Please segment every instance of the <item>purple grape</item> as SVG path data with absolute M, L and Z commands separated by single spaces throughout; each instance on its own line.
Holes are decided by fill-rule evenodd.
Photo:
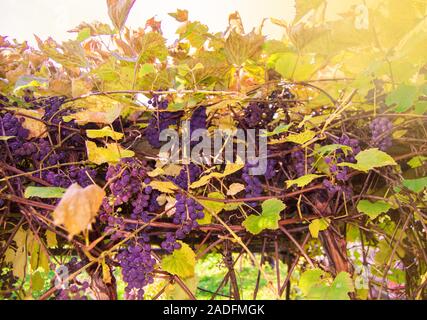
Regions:
M 384 117 L 380 117 L 375 119 L 371 122 L 370 126 L 372 137 L 372 145 L 379 148 L 380 150 L 385 151 L 392 146 L 392 138 L 391 134 L 393 129 L 393 124 L 388 118 Z

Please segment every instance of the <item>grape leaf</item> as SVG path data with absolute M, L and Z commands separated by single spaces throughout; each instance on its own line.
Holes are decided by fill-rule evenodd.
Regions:
M 391 207 L 391 205 L 383 201 L 370 202 L 369 200 L 360 200 L 357 206 L 357 210 L 360 212 L 365 214 L 371 218 L 372 220 L 376 218 L 382 213 L 386 213 Z
M 123 158 L 129 158 L 134 156 L 136 154 L 130 150 L 124 150 L 118 143 L 113 143 L 107 144 L 106 148 L 97 147 L 96 143 L 90 141 L 86 141 L 86 145 L 88 157 L 88 160 L 96 164 L 100 165 L 104 163 L 109 163 L 114 164 L 119 162 Z
M 202 204 L 207 212 L 211 214 L 217 214 L 221 212 L 225 206 L 225 203 L 216 201 L 203 200 L 199 200 L 200 204 Z M 221 199 L 225 199 L 224 195 L 218 192 L 212 192 L 214 193 L 209 193 L 208 196 L 210 198 Z
M 65 192 L 67 190 L 66 189 L 58 187 L 42 187 L 28 186 L 25 190 L 24 196 L 25 198 L 36 197 L 47 199 L 52 198 L 61 198 Z
M 316 133 L 314 131 L 310 130 L 309 130 L 304 131 L 304 132 L 296 134 L 292 134 L 287 137 L 286 137 L 285 141 L 292 142 L 298 144 L 304 144 L 312 139 L 316 136 Z
M 331 145 L 326 145 L 319 148 L 314 151 L 313 154 L 319 154 L 323 156 L 331 153 L 339 149 L 340 149 L 345 153 L 343 154 L 347 155 L 349 151 L 352 151 L 352 148 L 348 146 L 339 144 L 329 144 Z
M 152 188 L 164 193 L 175 193 L 176 190 L 178 190 L 178 188 L 173 182 L 169 181 L 156 181 L 154 180 L 150 182 L 149 186 L 153 187 Z
M 193 182 L 190 186 L 191 189 L 195 189 L 205 185 L 213 178 L 223 178 L 236 172 L 240 170 L 244 167 L 244 164 L 240 163 L 227 163 L 223 173 L 215 172 L 209 174 L 201 177 L 198 181 Z
M 403 181 L 403 185 L 410 190 L 416 193 L 419 193 L 424 190 L 427 186 L 427 175 L 426 177 L 415 179 L 406 179 Z
M 250 215 L 243 221 L 242 225 L 250 232 L 255 235 L 261 233 L 263 230 L 268 229 L 275 230 L 279 228 L 278 222 L 280 219 L 280 212 L 284 210 L 286 206 L 281 200 L 275 199 L 270 199 L 263 202 L 262 207 L 262 211 L 261 215 Z
M 242 35 L 233 30 L 230 34 L 225 43 L 224 50 L 225 55 L 229 63 L 235 66 L 240 66 L 249 59 L 254 59 L 261 53 L 263 44 L 265 39 L 262 35 L 252 32 L 246 35 Z
M 389 106 L 396 105 L 395 111 L 399 113 L 407 111 L 413 104 L 417 96 L 417 87 L 412 85 L 400 84 L 395 90 L 388 94 L 385 102 Z
M 123 138 L 123 134 L 115 131 L 110 128 L 110 127 L 107 126 L 101 129 L 90 129 L 86 130 L 87 137 L 92 139 L 99 138 L 109 137 L 117 141 Z
M 352 163 L 344 162 L 336 164 L 339 166 L 347 166 L 355 169 L 360 171 L 367 172 L 372 169 L 392 165 L 398 165 L 395 161 L 391 156 L 384 152 L 377 149 L 377 148 L 368 149 L 363 151 L 357 154 L 355 158 L 357 162 L 356 164 Z
M 176 9 L 178 10 L 174 13 L 168 13 L 171 17 L 175 18 L 178 22 L 184 22 L 188 20 L 188 10 L 186 10 Z
M 84 125 L 88 123 L 92 123 L 111 124 L 119 117 L 122 111 L 124 106 L 119 102 L 113 99 L 106 96 L 97 95 L 99 96 L 91 96 L 67 103 L 63 105 L 63 108 L 70 108 L 74 110 L 81 110 L 73 114 L 65 116 L 63 116 L 64 121 L 68 122 L 74 119 L 79 125 Z
M 43 289 L 44 287 L 44 279 L 39 271 L 37 271 L 31 275 L 31 286 L 33 291 L 38 291 Z
M 46 240 L 48 248 L 53 248 L 57 247 L 58 243 L 57 241 L 56 234 L 53 232 L 49 230 L 46 230 L 45 237 L 46 235 Z
M 306 297 L 309 293 L 311 288 L 316 285 L 320 282 L 323 275 L 324 275 L 324 271 L 318 268 L 314 268 L 316 269 L 311 269 L 306 271 L 301 275 L 298 286 L 301 290 Z
M 309 184 L 314 180 L 318 178 L 325 176 L 323 175 L 312 174 L 308 174 L 295 179 L 286 181 L 286 187 L 289 188 L 294 185 L 296 184 L 299 187 L 303 187 Z
M 90 185 L 84 189 L 74 182 L 66 191 L 53 213 L 54 223 L 57 225 L 63 225 L 68 232 L 70 241 L 74 235 L 76 235 L 83 231 L 90 229 L 92 223 L 95 219 L 97 215 L 103 199 L 105 196 L 105 191 L 97 185 Z
M 340 272 L 333 281 L 331 285 L 328 285 L 328 279 L 326 278 L 326 274 L 323 270 L 316 268 L 317 269 L 308 270 L 303 273 L 300 278 L 299 285 L 306 299 L 313 300 L 350 300 L 348 293 L 355 291 L 351 275 L 346 272 Z
M 134 4 L 136 0 L 107 0 L 108 10 L 108 12 L 109 16 L 113 23 L 116 29 L 120 31 L 123 27 L 126 21 L 131 9 Z
M 164 257 L 161 262 L 161 266 L 163 270 L 177 276 L 184 278 L 192 277 L 195 273 L 196 256 L 193 250 L 185 243 L 178 241 L 181 245 L 180 249 L 176 250 L 170 255 Z
M 309 226 L 309 230 L 313 238 L 318 238 L 318 236 L 319 232 L 327 229 L 330 223 L 330 219 L 326 218 L 322 218 L 320 219 L 316 219 L 311 222 Z
M 421 167 L 426 160 L 427 162 L 427 157 L 423 156 L 416 156 L 409 160 L 407 163 L 410 167 L 414 169 L 415 168 Z
M 175 283 L 167 286 L 167 289 L 165 290 L 166 298 L 169 300 L 189 300 L 190 298 L 189 296 L 179 284 Z M 195 274 L 194 276 L 187 278 L 182 279 L 187 288 L 194 294 L 195 294 L 197 290 L 198 280 L 197 276 Z

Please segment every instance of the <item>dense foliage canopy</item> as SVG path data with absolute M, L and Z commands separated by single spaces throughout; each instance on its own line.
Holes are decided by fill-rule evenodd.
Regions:
M 7 299 L 144 299 L 205 297 L 256 298 L 261 288 L 275 299 L 425 299 L 427 295 L 426 187 L 427 183 L 427 81 L 427 0 L 296 0 L 296 17 L 291 23 L 271 18 L 272 22 L 283 28 L 283 40 L 272 40 L 262 35 L 262 26 L 246 33 L 238 12 L 231 14 L 226 32 L 212 34 L 202 22 L 193 21 L 185 9 L 169 14 L 180 23 L 176 41 L 170 44 L 162 35 L 161 22 L 153 18 L 136 31 L 124 26 L 134 1 L 108 1 L 108 9 L 113 25 L 84 22 L 72 30 L 76 39 L 61 43 L 36 37 L 38 48 L 0 36 L 0 297 Z M 190 132 L 206 128 L 208 136 L 216 130 L 252 129 L 268 141 L 267 172 L 262 176 L 250 175 L 251 163 L 209 163 L 166 163 L 159 158 L 161 130 L 171 128 L 184 135 L 183 119 L 190 121 Z M 203 288 L 196 273 L 197 266 L 212 258 L 212 252 L 220 257 L 216 263 L 226 270 L 215 293 Z M 244 295 L 239 268 L 243 263 L 255 269 L 249 282 L 251 296 Z

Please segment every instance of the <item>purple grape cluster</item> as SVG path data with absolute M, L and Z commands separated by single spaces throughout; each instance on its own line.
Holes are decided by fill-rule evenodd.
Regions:
M 142 300 L 144 296 L 144 288 L 145 286 L 154 282 L 153 277 L 153 272 L 156 261 L 151 255 L 151 247 L 147 240 L 143 236 L 140 240 L 124 249 L 117 255 L 117 259 L 119 262 L 122 272 L 123 279 L 127 284 L 125 291 L 125 297 L 130 300 Z
M 188 164 L 190 165 L 184 165 L 180 172 L 177 176 L 172 178 L 172 180 L 176 185 L 185 190 L 187 190 L 189 185 L 190 184 L 194 182 L 198 179 L 202 172 L 201 168 L 195 164 L 193 163 Z
M 109 166 L 107 170 L 106 177 L 106 181 L 114 180 L 110 185 L 110 189 L 112 194 L 115 198 L 114 206 L 119 206 L 130 201 L 132 198 L 136 197 L 138 193 L 142 192 L 142 183 L 146 175 L 146 171 L 139 162 L 133 159 L 125 159 L 118 164 Z
M 176 199 L 175 212 L 173 218 L 173 223 L 178 225 L 181 227 L 174 233 L 176 234 L 169 233 L 166 235 L 166 239 L 162 242 L 161 246 L 166 252 L 171 253 L 175 250 L 180 248 L 180 244 L 176 242 L 176 239 L 182 240 L 187 235 L 194 229 L 198 227 L 197 219 L 203 219 L 204 217 L 203 206 L 197 202 L 193 199 L 181 194 L 177 194 Z
M 88 167 L 84 167 L 70 166 L 68 170 L 68 174 L 61 170 L 53 171 L 55 170 L 46 170 L 42 171 L 42 178 L 49 183 L 54 186 L 58 187 L 67 188 L 74 183 L 78 183 L 82 187 L 86 187 L 94 183 L 91 181 L 96 177 L 97 171 Z M 35 176 L 39 176 L 36 173 Z
M 261 195 L 263 191 L 263 187 L 260 179 L 256 176 L 251 175 L 250 172 L 250 168 L 254 167 L 255 165 L 248 162 L 247 162 L 244 167 L 243 169 L 242 178 L 246 184 L 246 191 L 245 198 L 251 198 L 261 196 Z M 253 207 L 257 206 L 257 202 L 250 202 L 249 205 Z
M 307 171 L 309 171 L 314 161 L 313 157 L 308 157 L 306 158 L 304 151 L 300 150 L 297 151 L 292 153 L 291 156 L 292 162 L 292 166 L 297 177 L 305 176 L 306 172 L 306 168 L 307 166 Z
M 56 297 L 56 300 L 88 300 L 88 298 L 86 292 L 89 287 L 89 282 L 85 281 L 80 285 L 74 284 L 70 285 L 68 289 L 60 289 Z
M 177 113 L 165 111 L 168 107 L 168 99 L 163 99 L 156 94 L 148 103 L 154 108 L 153 113 L 150 119 L 147 127 L 144 132 L 145 136 L 150 144 L 154 148 L 161 148 L 161 143 L 159 139 L 161 131 L 168 128 L 170 125 L 177 124 L 182 113 Z
M 191 117 L 190 122 L 190 134 L 192 134 L 195 130 L 200 129 L 206 129 L 207 125 L 207 120 L 206 107 L 202 106 L 194 110 Z
M 284 88 L 283 90 L 277 90 L 272 92 L 266 101 L 253 101 L 245 108 L 243 120 L 245 127 L 250 128 L 268 129 L 269 124 L 275 119 L 275 117 L 280 109 L 284 110 L 285 114 L 287 114 L 287 108 L 293 104 L 285 100 L 289 100 L 294 99 L 294 96 L 288 88 Z
M 372 142 L 373 146 L 378 147 L 380 150 L 385 151 L 392 146 L 392 139 L 391 135 L 393 128 L 393 124 L 388 118 L 384 117 L 380 117 L 375 119 L 371 122 L 370 126 L 372 137 Z
M 0 119 L 0 125 L 1 135 L 6 136 L 13 137 L 6 142 L 11 152 L 12 156 L 19 160 L 29 157 L 34 153 L 37 152 L 36 146 L 30 142 L 25 141 L 29 135 L 29 131 L 22 126 L 22 125 L 25 120 L 24 118 L 18 118 L 10 113 L 5 113 Z
M 328 179 L 324 179 L 323 181 L 323 185 L 329 194 L 332 196 L 336 194 L 340 194 L 344 193 L 347 200 L 349 200 L 352 195 L 352 190 L 349 186 L 341 184 L 334 184 L 330 181 Z

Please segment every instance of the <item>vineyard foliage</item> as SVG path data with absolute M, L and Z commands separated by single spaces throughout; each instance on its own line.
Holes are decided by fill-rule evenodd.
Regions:
M 162 34 L 161 22 L 153 18 L 134 31 L 126 26 L 126 19 L 135 1 L 107 0 L 111 24 L 83 22 L 72 30 L 75 39 L 63 42 L 36 37 L 37 48 L 0 36 L 0 297 L 7 299 L 152 299 L 192 299 L 207 294 L 195 271 L 213 252 L 220 255 L 219 263 L 227 271 L 218 288 L 209 293 L 209 297 L 243 298 L 238 265 L 244 261 L 256 270 L 249 283 L 255 299 L 261 286 L 275 299 L 423 299 L 427 297 L 426 187 L 427 143 L 426 119 L 427 103 L 427 0 L 296 0 L 296 15 L 292 23 L 269 17 L 270 21 L 283 29 L 283 40 L 274 40 L 262 35 L 263 25 L 247 33 L 237 12 L 230 15 L 227 30 L 213 34 L 203 22 L 191 21 L 191 13 L 180 9 L 170 14 L 179 25 L 176 42 L 167 41 Z M 241 162 L 163 162 L 161 130 L 174 129 L 181 138 L 184 134 L 183 120 L 189 120 L 191 133 L 204 128 L 208 138 L 216 130 L 256 129 L 256 138 L 266 138 L 268 154 L 267 171 L 262 175 L 250 175 L 251 163 Z M 124 295 L 117 293 L 124 286 Z

